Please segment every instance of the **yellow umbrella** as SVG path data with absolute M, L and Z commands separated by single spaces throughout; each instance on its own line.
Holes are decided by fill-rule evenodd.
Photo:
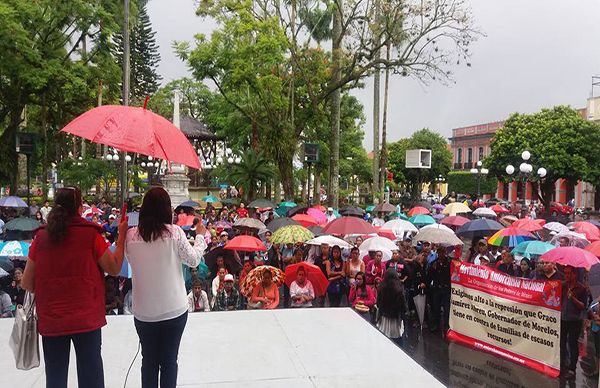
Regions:
M 442 213 L 446 215 L 455 215 L 461 213 L 470 213 L 471 209 L 466 205 L 462 203 L 458 202 L 448 204 L 443 210 Z

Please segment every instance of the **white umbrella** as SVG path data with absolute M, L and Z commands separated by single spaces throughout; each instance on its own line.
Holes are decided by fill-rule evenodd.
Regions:
M 381 250 L 382 251 L 386 250 L 391 252 L 391 251 L 399 249 L 397 245 L 389 239 L 384 237 L 376 236 L 375 237 L 371 237 L 364 240 L 360 247 L 360 251 L 377 251 Z
M 557 233 L 564 233 L 569 232 L 569 228 L 565 225 L 561 223 L 557 222 L 550 222 L 543 225 L 543 228 L 549 231 Z
M 317 237 L 307 241 L 306 244 L 313 245 L 319 245 L 326 244 L 330 246 L 334 246 L 337 245 L 341 248 L 352 248 L 351 244 L 339 238 L 329 235 L 323 235 L 318 237 Z
M 571 231 L 566 231 L 568 232 L 559 233 L 554 236 L 549 242 L 554 245 L 559 246 L 561 238 L 568 238 L 570 246 L 575 246 L 580 248 L 584 248 L 586 246 L 590 244 L 585 235 Z
M 363 247 L 361 243 L 359 254 L 361 258 L 362 258 L 368 255 L 370 250 L 371 251 L 381 251 L 382 253 L 382 262 L 386 262 L 390 260 L 392 255 L 392 250 L 386 249 L 367 250 L 363 250 Z
M 413 298 L 421 326 L 421 331 L 423 326 L 425 310 L 426 302 L 426 295 L 422 294 L 419 294 L 413 297 Z
M 245 217 L 244 218 L 240 218 L 236 220 L 233 226 L 240 227 L 254 228 L 255 229 L 262 230 L 266 228 L 265 224 L 263 223 L 259 220 L 253 218 Z
M 454 234 L 454 232 L 452 229 L 445 225 L 441 224 L 432 224 L 421 227 L 421 230 L 430 229 L 437 229 L 441 230 Z
M 489 208 L 483 207 L 479 207 L 481 208 L 477 208 L 472 214 L 476 216 L 483 217 L 497 217 L 497 213 L 491 209 Z
M 463 245 L 464 243 L 453 233 L 448 232 L 441 229 L 435 228 L 430 228 L 428 229 L 422 229 L 415 237 L 414 235 L 414 240 L 419 241 L 425 241 L 434 244 L 449 246 Z
M 402 237 L 406 233 L 417 233 L 418 231 L 415 225 L 408 221 L 400 219 L 396 219 L 386 222 L 381 228 L 392 230 L 396 236 Z

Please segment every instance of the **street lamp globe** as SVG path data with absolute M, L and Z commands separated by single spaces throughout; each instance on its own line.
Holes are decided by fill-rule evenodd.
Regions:
M 524 161 L 528 161 L 530 159 L 531 155 L 532 154 L 528 151 L 526 150 L 522 152 L 521 156 Z
M 111 161 L 113 160 L 113 155 L 111 154 L 107 154 L 106 156 L 106 160 Z
M 541 167 L 540 167 L 537 172 L 540 177 L 543 178 L 547 175 L 547 170 L 545 168 Z
M 475 168 L 471 168 L 473 169 L 470 169 L 470 172 L 473 174 L 477 174 L 478 172 L 479 171 Z
M 229 164 L 233 164 L 234 160 L 234 158 L 230 156 L 231 157 L 228 157 L 227 161 Z
M 519 167 L 519 171 L 522 173 L 527 173 L 528 171 L 528 167 L 527 163 L 523 162 L 524 163 L 521 163 Z
M 512 175 L 515 171 L 515 167 L 511 165 L 507 165 L 505 170 L 508 175 Z
M 482 168 L 481 170 L 481 174 L 486 175 L 489 173 L 489 170 L 485 168 Z
M 480 160 L 479 161 L 478 160 L 476 164 L 477 166 L 478 167 L 482 167 L 482 161 Z
M 127 162 L 131 162 L 132 159 L 130 155 L 126 155 L 125 159 Z
M 145 162 L 141 162 L 141 167 L 146 167 L 146 163 Z
M 223 162 L 223 158 L 220 156 L 218 156 L 216 161 L 218 165 L 219 164 L 222 164 Z
M 113 154 L 112 160 L 115 161 L 119 161 L 119 156 L 120 155 L 116 154 L 114 156 Z
M 235 158 L 235 163 L 238 164 L 241 162 L 241 156 L 240 158 L 239 156 Z
M 158 168 L 160 165 L 158 161 L 154 163 L 154 167 Z

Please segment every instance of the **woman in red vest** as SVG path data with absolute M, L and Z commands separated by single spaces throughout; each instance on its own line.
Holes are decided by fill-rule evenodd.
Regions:
M 70 348 L 72 341 L 76 352 L 78 383 L 79 387 L 104 387 L 103 365 L 101 355 L 101 327 L 106 325 L 105 308 L 104 272 L 117 276 L 122 266 L 127 223 L 126 216 L 119 226 L 119 238 L 116 251 L 111 254 L 100 227 L 82 218 L 82 198 L 79 188 L 68 187 L 57 190 L 55 197 L 55 204 L 48 216 L 48 223 L 38 230 L 29 252 L 29 258 L 22 281 L 23 287 L 30 292 L 34 292 L 38 317 L 38 326 L 42 339 L 47 387 L 67 387 Z

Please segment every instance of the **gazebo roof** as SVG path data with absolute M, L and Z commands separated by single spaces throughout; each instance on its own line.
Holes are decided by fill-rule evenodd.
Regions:
M 221 140 L 224 138 L 215 134 L 203 123 L 192 117 L 187 115 L 181 115 L 180 120 L 180 127 L 181 131 L 185 134 L 187 138 L 191 139 L 206 140 Z

